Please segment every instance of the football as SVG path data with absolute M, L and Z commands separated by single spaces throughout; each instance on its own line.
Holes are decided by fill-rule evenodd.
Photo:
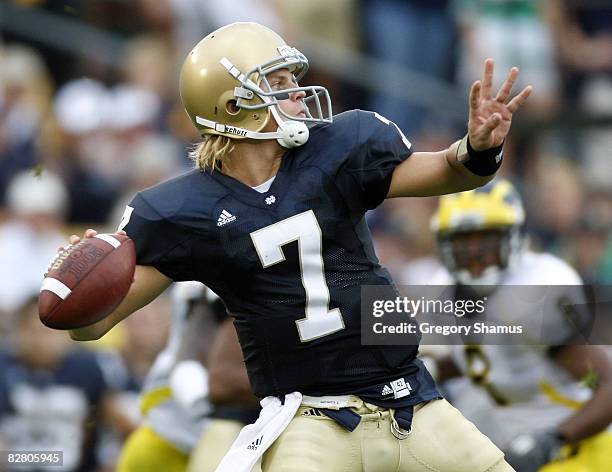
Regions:
M 133 280 L 136 259 L 134 243 L 129 237 L 123 234 L 99 234 L 93 237 L 85 239 L 58 253 L 43 281 L 39 297 L 39 317 L 43 324 L 54 329 L 73 329 L 83 327 L 99 321 L 112 312 L 120 303 L 126 295 Z

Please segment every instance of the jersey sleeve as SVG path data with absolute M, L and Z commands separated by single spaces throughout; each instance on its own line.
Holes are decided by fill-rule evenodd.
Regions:
M 406 138 L 396 124 L 376 113 L 371 112 L 359 111 L 357 115 L 356 126 L 357 139 L 356 144 L 349 153 L 347 159 L 338 174 L 337 181 L 341 191 L 344 195 L 352 210 L 364 212 L 381 204 L 387 196 L 393 172 L 397 166 L 410 156 L 412 149 L 411 143 Z
M 168 277 L 176 281 L 192 280 L 189 261 L 189 247 L 186 243 L 189 236 L 188 232 L 180 227 L 168 218 L 163 216 L 139 192 L 126 208 L 118 230 L 124 230 L 133 241 L 136 249 L 136 264 L 152 266 Z

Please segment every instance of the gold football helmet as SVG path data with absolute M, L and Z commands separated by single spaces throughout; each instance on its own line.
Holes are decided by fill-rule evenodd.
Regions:
M 187 56 L 180 75 L 180 93 L 185 109 L 201 135 L 214 134 L 236 139 L 276 139 L 285 147 L 294 147 L 304 144 L 308 138 L 307 122 L 314 123 L 332 122 L 331 100 L 328 91 L 322 86 L 295 87 L 281 90 L 272 90 L 266 75 L 281 68 L 288 68 L 298 82 L 308 70 L 308 59 L 296 49 L 287 45 L 283 39 L 273 31 L 257 23 L 233 23 L 211 33 L 199 42 Z M 278 106 L 280 100 L 287 99 L 290 93 L 304 92 L 304 116 L 290 116 Z M 278 126 L 277 132 L 263 132 L 270 119 L 274 119 Z

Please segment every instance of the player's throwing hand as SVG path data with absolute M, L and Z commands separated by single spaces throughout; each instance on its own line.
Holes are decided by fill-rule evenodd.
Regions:
M 477 151 L 493 148 L 501 145 L 505 139 L 510 129 L 513 114 L 527 99 L 532 91 L 532 86 L 527 86 L 518 94 L 510 99 L 513 86 L 518 76 L 520 70 L 514 66 L 506 79 L 495 96 L 492 95 L 494 64 L 493 59 L 487 58 L 484 64 L 484 76 L 482 82 L 479 80 L 475 81 L 470 90 L 470 103 L 468 129 L 470 146 Z

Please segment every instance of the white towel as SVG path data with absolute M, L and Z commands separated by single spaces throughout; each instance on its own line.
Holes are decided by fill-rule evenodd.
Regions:
M 262 410 L 256 422 L 243 428 L 231 447 L 217 467 L 215 472 L 250 472 L 258 460 L 287 427 L 295 415 L 302 401 L 302 394 L 297 391 L 286 395 L 283 405 L 279 398 L 271 396 L 264 398 L 261 402 Z

